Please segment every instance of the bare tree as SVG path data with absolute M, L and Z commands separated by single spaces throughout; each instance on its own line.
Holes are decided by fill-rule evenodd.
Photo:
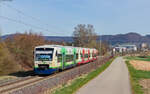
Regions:
M 78 24 L 80 25 L 76 25 L 78 26 L 74 28 L 75 30 L 73 33 L 74 42 L 75 46 L 84 46 L 84 44 L 86 41 L 86 35 L 87 37 L 86 33 L 87 35 L 86 30 L 86 25 L 84 24 Z
M 77 46 L 84 47 L 95 48 L 99 50 L 99 54 L 103 55 L 107 53 L 109 48 L 109 44 L 105 41 L 101 42 L 102 43 L 99 43 L 97 34 L 95 32 L 94 26 L 89 24 L 88 25 L 82 24 L 80 24 L 76 26 L 74 32 L 73 31 L 74 45 Z
M 88 41 L 86 45 L 87 47 L 94 48 L 92 47 L 96 48 L 97 44 L 97 38 L 98 38 L 96 33 L 95 32 L 94 26 L 89 24 L 87 26 L 87 36 L 88 38 L 87 39 Z
M 95 29 L 94 31 L 94 26 L 89 24 L 87 26 L 84 24 L 80 24 L 75 27 L 75 31 L 73 32 L 74 44 L 75 46 L 86 47 L 91 47 L 91 48 L 96 46 L 96 42 L 97 36 L 95 32 L 94 33 Z

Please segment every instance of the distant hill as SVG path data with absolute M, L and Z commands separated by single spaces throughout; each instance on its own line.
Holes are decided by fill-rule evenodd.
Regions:
M 44 36 L 46 40 L 60 42 L 71 42 L 69 43 L 73 42 L 73 37 L 69 36 L 71 37 L 67 36 Z
M 143 36 L 137 33 L 128 33 L 126 34 L 111 35 L 105 35 L 101 36 L 101 39 L 105 41 L 107 41 L 111 44 L 113 45 L 118 44 L 128 44 L 126 43 L 130 44 L 134 44 L 139 45 L 142 43 L 146 43 L 150 44 L 150 35 Z
M 126 33 L 128 34 L 124 34 L 110 35 L 106 35 L 98 36 L 98 40 L 106 41 L 111 44 L 113 45 L 120 44 L 133 44 L 140 45 L 142 43 L 148 43 L 150 46 L 150 35 L 147 35 L 143 36 L 137 33 Z M 69 36 L 44 36 L 45 39 L 50 41 L 63 42 L 63 41 L 66 42 L 73 42 L 73 37 Z M 4 39 L 5 39 L 9 37 L 12 37 L 13 35 L 13 34 L 11 35 L 6 35 L 1 37 Z

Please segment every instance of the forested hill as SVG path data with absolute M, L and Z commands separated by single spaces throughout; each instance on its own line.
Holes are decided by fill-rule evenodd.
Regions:
M 150 44 L 150 35 L 147 35 L 143 36 L 137 33 L 126 33 L 128 34 L 124 34 L 110 35 L 106 35 L 98 36 L 98 40 L 101 40 L 106 41 L 113 45 L 118 44 L 131 43 L 139 45 L 140 44 L 144 42 L 145 43 L 146 43 Z M 66 42 L 73 42 L 73 37 L 69 36 L 44 36 L 45 39 L 50 41 L 63 42 L 63 41 Z M 5 38 L 13 36 L 14 35 L 6 35 L 1 37 L 4 39 L 5 39 Z
M 150 35 L 147 35 L 143 36 L 137 33 L 128 33 L 126 34 L 111 35 L 103 35 L 101 38 L 102 40 L 107 41 L 112 44 L 115 45 L 113 44 L 117 44 L 132 43 L 138 45 L 142 43 L 146 43 L 150 44 Z

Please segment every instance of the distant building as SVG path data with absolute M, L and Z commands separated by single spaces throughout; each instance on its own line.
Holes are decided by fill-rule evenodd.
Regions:
M 141 46 L 141 50 L 144 51 L 148 51 L 149 47 L 150 46 L 146 43 L 142 43 Z
M 132 52 L 130 51 L 134 52 L 132 51 L 137 51 L 137 46 L 135 45 L 119 45 L 115 47 L 114 50 L 116 52 L 121 52 L 119 53 L 126 52 Z
M 141 48 L 148 48 L 148 44 L 146 43 L 142 43 L 141 46 Z
M 120 52 L 121 53 L 126 51 L 126 48 L 124 47 L 115 47 L 113 50 L 113 51 L 118 52 Z

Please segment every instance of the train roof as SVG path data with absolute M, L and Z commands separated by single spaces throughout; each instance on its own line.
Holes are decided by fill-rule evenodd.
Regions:
M 45 48 L 48 47 L 46 48 L 55 47 L 64 47 L 61 45 L 40 45 L 42 46 L 37 46 L 34 48 Z
M 94 50 L 96 48 L 84 48 L 80 47 L 68 46 L 56 45 L 40 45 L 42 46 L 37 46 L 34 48 L 63 48 L 61 47 L 67 48 L 71 48 L 84 49 L 93 49 Z

